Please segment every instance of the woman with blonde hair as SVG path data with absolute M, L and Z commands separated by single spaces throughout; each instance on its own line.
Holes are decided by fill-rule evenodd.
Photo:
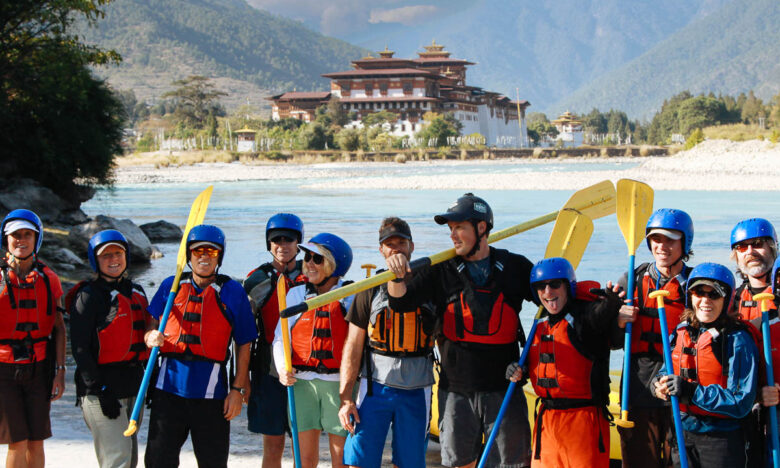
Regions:
M 294 387 L 297 423 L 302 463 L 302 468 L 316 468 L 319 458 L 319 436 L 322 431 L 328 433 L 332 467 L 342 468 L 343 448 L 348 432 L 341 426 L 338 416 L 340 403 L 339 392 L 339 372 L 348 326 L 345 316 L 354 297 L 345 298 L 289 318 L 287 322 L 291 337 L 291 353 L 293 372 L 286 372 L 280 320 L 275 332 L 273 346 L 274 360 L 281 384 Z M 287 294 L 287 306 L 290 307 L 344 285 L 342 278 L 347 272 L 352 263 L 352 250 L 344 240 L 330 233 L 320 233 L 298 247 L 304 254 L 303 273 L 307 279 L 306 283 L 292 288 Z
M 671 394 L 679 397 L 682 424 L 689 467 L 726 467 L 745 466 L 746 460 L 743 421 L 748 415 L 755 400 L 758 386 L 759 357 L 751 326 L 730 314 L 734 298 L 735 282 L 733 274 L 724 266 L 713 263 L 704 263 L 694 268 L 689 277 L 686 290 L 686 309 L 673 336 L 672 355 L 674 374 L 661 376 L 654 382 L 655 396 L 666 401 Z M 674 464 L 679 467 L 679 451 L 673 453 Z

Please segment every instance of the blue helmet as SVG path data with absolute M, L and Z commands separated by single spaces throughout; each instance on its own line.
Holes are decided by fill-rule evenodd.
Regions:
M 565 279 L 569 284 L 570 292 L 573 299 L 576 295 L 576 287 L 577 281 L 574 269 L 567 259 L 560 257 L 550 257 L 542 260 L 536 263 L 531 271 L 530 277 L 530 281 L 532 293 L 538 302 L 538 293 L 533 285 L 538 282 L 559 279 Z
M 268 220 L 265 231 L 267 250 L 270 250 L 270 239 L 269 234 L 274 230 L 285 230 L 297 233 L 297 242 L 301 243 L 303 239 L 304 229 L 302 220 L 296 215 L 288 213 L 279 213 L 274 215 Z
M 347 273 L 351 265 L 353 257 L 352 250 L 348 243 L 338 236 L 328 233 L 320 233 L 310 239 L 306 244 L 318 244 L 324 246 L 335 258 L 336 266 L 330 277 L 342 277 Z M 299 247 L 304 250 L 311 250 L 305 244 Z M 320 253 L 316 251 L 312 253 Z
M 96 255 L 101 246 L 110 243 L 120 244 L 124 248 L 125 252 L 126 265 L 129 265 L 129 244 L 123 234 L 115 229 L 101 231 L 92 236 L 88 243 L 87 250 L 89 263 L 94 272 L 99 273 Z
M 220 253 L 218 259 L 218 266 L 221 266 L 224 257 L 226 244 L 225 239 L 225 235 L 221 229 L 212 225 L 201 224 L 191 228 L 187 236 L 187 240 L 186 243 L 188 252 L 192 244 L 198 242 L 208 242 L 217 245 L 220 249 Z
M 675 230 L 682 233 L 682 238 L 683 254 L 688 255 L 691 251 L 694 235 L 693 223 L 691 218 L 686 212 L 676 209 L 663 208 L 655 211 L 648 220 L 645 233 L 648 235 L 652 229 L 660 229 Z M 647 239 L 648 248 L 650 248 L 650 241 Z
M 690 289 L 699 280 L 711 280 L 718 283 L 727 289 L 726 294 L 726 300 L 724 303 L 724 310 L 727 311 L 731 309 L 733 303 L 735 290 L 735 279 L 733 273 L 726 267 L 720 264 L 714 263 L 703 263 L 696 266 L 691 272 L 687 280 L 686 287 L 686 307 L 690 307 Z
M 758 238 L 772 238 L 775 244 L 777 243 L 777 235 L 773 226 L 768 220 L 761 218 L 751 218 L 741 221 L 736 224 L 731 233 L 731 248 L 733 249 L 736 244 L 746 240 Z
M 2 240 L 1 244 L 3 248 L 8 249 L 7 240 L 7 236 L 5 232 L 6 225 L 11 221 L 17 220 L 22 221 L 26 221 L 34 225 L 37 229 L 35 247 L 33 252 L 37 254 L 42 244 L 43 236 L 43 226 L 39 217 L 32 211 L 25 209 L 17 209 L 8 213 L 0 226 L 0 235 L 2 235 Z
M 776 296 L 778 296 L 779 288 L 777 283 L 778 277 L 777 273 L 780 269 L 780 258 L 777 258 L 774 263 L 771 273 L 772 289 L 772 293 Z

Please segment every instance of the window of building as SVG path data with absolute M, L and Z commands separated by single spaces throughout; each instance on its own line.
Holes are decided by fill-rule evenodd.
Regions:
M 404 95 L 405 94 L 412 94 L 413 90 L 413 83 L 408 81 L 404 82 L 403 82 L 402 86 Z
M 348 82 L 342 82 L 344 83 L 340 83 L 340 86 L 343 91 L 350 91 L 350 83 Z
M 369 109 L 373 110 L 374 108 L 374 103 L 370 103 L 368 104 L 369 108 Z
M 380 82 L 378 86 L 381 94 L 387 94 L 388 90 L 388 83 L 386 82 Z
M 365 90 L 366 96 L 372 96 L 373 94 L 373 84 L 371 83 L 366 83 L 365 86 Z
M 401 130 L 402 132 L 405 131 L 406 128 L 404 127 L 406 127 L 405 124 L 401 124 Z

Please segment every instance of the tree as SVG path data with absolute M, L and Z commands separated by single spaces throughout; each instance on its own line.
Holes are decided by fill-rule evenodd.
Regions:
M 598 109 L 594 108 L 590 113 L 583 117 L 583 130 L 591 134 L 603 134 L 607 133 L 607 120 L 603 114 Z
M 726 109 L 723 103 L 715 98 L 702 96 L 698 96 L 686 100 L 680 103 L 678 110 L 678 129 L 680 134 L 688 135 L 695 129 L 701 129 L 708 126 L 719 124 L 722 116 L 726 114 Z
M 109 0 L 17 0 L 0 3 L 0 129 L 0 147 L 4 151 L 0 168 L 5 178 L 20 177 L 32 178 L 69 200 L 80 203 L 82 194 L 74 180 L 89 184 L 108 183 L 114 156 L 120 153 L 124 111 L 121 103 L 105 83 L 93 77 L 89 67 L 114 63 L 122 60 L 116 52 L 102 50 L 79 42 L 78 37 L 70 32 L 73 22 L 80 18 L 92 24 L 104 15 L 101 9 Z
M 426 145 L 431 141 L 435 142 L 435 146 L 445 146 L 447 143 L 447 138 L 459 135 L 462 125 L 450 112 L 444 115 L 432 112 L 426 112 L 423 116 L 423 120 L 428 123 L 421 130 L 416 133 L 417 137 L 423 139 Z
M 163 98 L 173 98 L 176 103 L 176 109 L 174 113 L 178 121 L 183 122 L 185 125 L 200 129 L 204 127 L 206 120 L 209 115 L 224 117 L 225 113 L 218 101 L 219 97 L 228 95 L 220 90 L 214 89 L 214 85 L 206 76 L 192 75 L 187 78 L 172 82 L 177 88 L 162 95 Z
M 535 145 L 537 144 L 546 137 L 555 138 L 558 134 L 558 130 L 547 118 L 545 114 L 537 112 L 529 114 L 527 121 L 527 126 L 529 138 L 533 141 Z
M 755 96 L 753 91 L 751 90 L 746 98 L 741 111 L 741 118 L 744 123 L 757 124 L 759 123 L 759 117 L 766 117 L 768 113 L 761 99 Z
M 364 116 L 362 120 L 362 124 L 366 127 L 380 126 L 386 123 L 394 124 L 397 120 L 398 116 L 397 114 L 391 111 L 387 110 L 383 110 L 371 113 Z

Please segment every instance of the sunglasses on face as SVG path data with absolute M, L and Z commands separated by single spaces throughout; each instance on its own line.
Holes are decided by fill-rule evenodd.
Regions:
M 197 247 L 199 248 L 192 249 L 191 252 L 198 257 L 206 255 L 210 257 L 215 258 L 219 256 L 219 250 L 211 247 Z
M 273 243 L 279 244 L 284 243 L 290 243 L 295 241 L 296 240 L 292 238 L 287 236 L 278 236 L 271 239 L 272 244 Z
M 548 281 L 538 282 L 534 284 L 535 288 L 540 291 L 545 289 L 548 285 L 552 289 L 557 289 L 561 287 L 564 281 L 560 279 L 553 279 L 555 280 Z
M 747 251 L 749 247 L 753 247 L 754 250 L 760 248 L 764 246 L 764 239 L 753 239 L 738 243 L 734 247 L 734 249 L 741 253 L 743 253 Z
M 711 300 L 715 300 L 719 299 L 723 297 L 718 292 L 714 290 L 706 291 L 700 288 L 696 288 L 691 290 L 692 294 L 697 297 L 702 298 L 706 297 Z
M 314 254 L 308 251 L 307 250 L 304 257 L 304 261 L 307 262 L 313 261 L 315 265 L 320 265 L 323 263 L 324 259 L 323 255 L 318 254 Z

